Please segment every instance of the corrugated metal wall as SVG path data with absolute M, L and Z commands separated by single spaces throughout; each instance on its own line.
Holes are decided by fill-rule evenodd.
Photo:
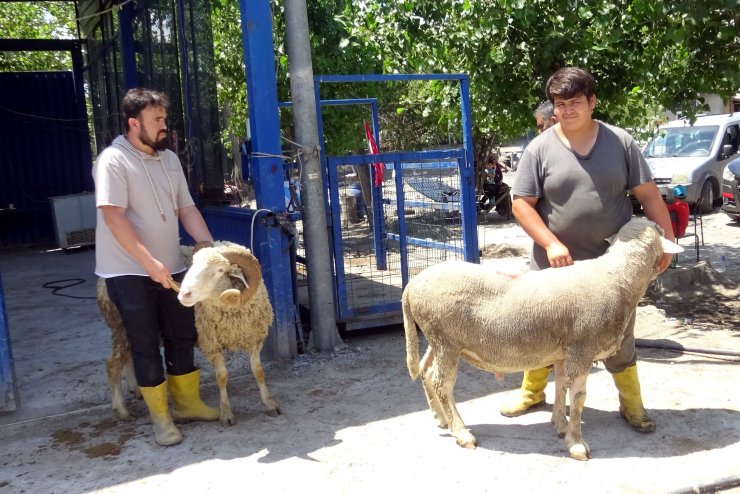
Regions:
M 49 198 L 82 192 L 91 172 L 87 119 L 79 116 L 85 115 L 84 102 L 76 101 L 75 82 L 72 72 L 25 72 L 21 73 L 0 73 L 0 177 L 0 248 L 56 241 Z

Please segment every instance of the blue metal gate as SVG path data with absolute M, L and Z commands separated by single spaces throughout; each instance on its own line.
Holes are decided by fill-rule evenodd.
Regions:
M 10 338 L 5 305 L 3 288 L 1 274 L 0 277 L 0 412 L 3 412 L 16 410 L 19 405 L 17 389 L 14 373 L 14 367 L 10 342 Z
M 410 278 L 430 266 L 446 260 L 456 259 L 478 262 L 478 254 L 473 187 L 473 165 L 466 160 L 465 150 L 461 148 L 439 151 L 332 157 L 328 158 L 328 182 L 338 318 L 348 330 L 399 322 L 401 293 Z M 386 169 L 382 183 L 371 196 L 381 198 L 368 209 L 356 192 L 357 177 L 353 165 L 383 163 Z
M 472 135 L 470 115 L 469 80 L 465 74 L 404 74 L 370 75 L 328 75 L 315 77 L 315 94 L 322 159 L 325 164 L 328 209 L 331 213 L 330 221 L 337 320 L 348 330 L 400 323 L 400 300 L 403 289 L 412 277 L 426 268 L 445 260 L 456 259 L 479 262 L 478 251 Z M 459 82 L 463 147 L 437 151 L 391 153 L 357 156 L 326 157 L 323 134 L 320 89 L 321 83 L 354 83 L 400 81 L 441 81 Z M 370 197 L 362 194 L 359 173 L 367 173 L 367 169 L 376 170 L 381 162 L 386 169 L 382 177 L 373 181 Z M 377 108 L 373 105 L 373 133 L 377 141 Z

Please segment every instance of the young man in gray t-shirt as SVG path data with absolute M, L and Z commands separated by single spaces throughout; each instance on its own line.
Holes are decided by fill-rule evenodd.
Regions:
M 608 244 L 605 239 L 618 231 L 632 217 L 632 207 L 627 195 L 630 190 L 640 202 L 647 216 L 663 228 L 668 239 L 674 241 L 669 215 L 649 169 L 638 147 L 629 134 L 623 130 L 592 119 L 592 112 L 596 104 L 594 77 L 582 69 L 567 66 L 553 74 L 548 81 L 546 91 L 548 99 L 553 103 L 557 123 L 533 140 L 525 150 L 519 163 L 513 186 L 513 214 L 524 230 L 534 241 L 531 263 L 532 269 L 556 268 L 571 265 L 574 261 L 596 258 L 606 251 Z M 641 432 L 652 432 L 656 426 L 644 411 L 636 368 L 633 313 L 620 349 L 615 355 L 605 360 L 605 366 L 612 375 L 619 392 L 621 414 L 633 428 Z M 504 416 L 521 415 L 544 401 L 549 368 L 525 371 L 520 396 L 514 404 L 500 409 Z M 661 272 L 670 265 L 671 255 L 667 253 L 661 261 Z

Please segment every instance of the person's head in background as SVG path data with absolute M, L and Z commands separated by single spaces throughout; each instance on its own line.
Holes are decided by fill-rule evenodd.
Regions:
M 556 123 L 558 122 L 554 114 L 554 109 L 552 103 L 548 100 L 543 102 L 538 106 L 533 114 L 536 120 L 536 124 L 540 134 Z

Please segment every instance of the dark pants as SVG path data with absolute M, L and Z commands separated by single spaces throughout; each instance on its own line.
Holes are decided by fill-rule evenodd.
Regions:
M 163 345 L 167 373 L 171 375 L 183 375 L 196 370 L 193 361 L 195 344 L 197 340 L 193 308 L 184 307 L 177 299 L 177 295 L 173 290 L 164 288 L 147 276 L 119 276 L 105 279 L 110 298 L 121 314 L 131 347 L 135 375 L 140 386 L 148 387 L 157 386 L 164 381 L 164 372 L 160 350 L 160 341 Z M 185 272 L 173 276 L 176 282 L 181 282 Z

